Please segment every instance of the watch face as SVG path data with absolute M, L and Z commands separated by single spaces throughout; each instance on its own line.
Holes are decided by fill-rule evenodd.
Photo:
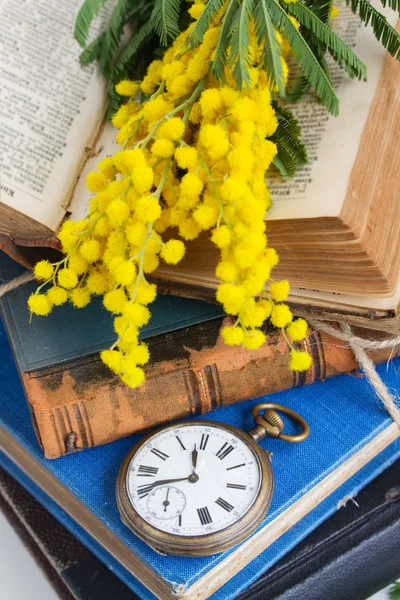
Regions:
M 230 430 L 216 424 L 188 424 L 160 431 L 149 438 L 133 456 L 129 464 L 126 477 L 126 485 L 129 499 L 139 516 L 156 529 L 179 536 L 201 536 L 217 532 L 232 525 L 245 515 L 257 498 L 260 489 L 262 474 L 259 460 L 250 444 Z

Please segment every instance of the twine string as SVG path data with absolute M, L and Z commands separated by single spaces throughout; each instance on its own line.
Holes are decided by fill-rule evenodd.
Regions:
M 375 391 L 377 395 L 383 403 L 393 420 L 400 429 L 400 411 L 396 403 L 397 399 L 394 395 L 390 393 L 387 387 L 377 372 L 375 365 L 369 356 L 367 355 L 366 350 L 375 350 L 393 348 L 400 345 L 400 334 L 383 340 L 370 340 L 356 336 L 349 325 L 345 323 L 340 323 L 340 329 L 337 329 L 325 322 L 319 321 L 311 321 L 311 325 L 333 337 L 339 339 L 348 343 L 352 350 L 359 366 L 363 370 L 368 381 Z M 34 275 L 30 272 L 26 272 L 20 276 L 0 286 L 0 298 L 7 293 L 18 288 L 35 279 Z
M 373 362 L 366 352 L 367 349 L 372 350 L 394 348 L 400 344 L 400 336 L 395 336 L 382 340 L 369 340 L 356 336 L 349 325 L 345 323 L 340 324 L 339 330 L 324 322 L 318 321 L 312 321 L 312 326 L 332 336 L 348 343 L 353 352 L 358 364 L 365 374 L 368 381 L 394 421 L 400 430 L 400 411 L 396 403 L 397 399 L 394 395 L 390 393 L 387 387 L 379 375 Z
M 0 298 L 9 292 L 18 288 L 35 279 L 34 273 L 28 272 L 24 273 L 18 277 L 8 282 L 4 283 L 0 286 Z

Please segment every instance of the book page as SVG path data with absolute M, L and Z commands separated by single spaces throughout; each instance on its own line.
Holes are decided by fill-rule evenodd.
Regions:
M 310 218 L 339 215 L 345 196 L 350 176 L 356 157 L 362 135 L 383 67 L 386 51 L 374 36 L 371 26 L 365 27 L 358 16 L 354 15 L 344 0 L 334 0 L 340 15 L 332 21 L 332 28 L 367 66 L 368 82 L 352 79 L 327 55 L 332 82 L 340 103 L 338 118 L 332 116 L 313 94 L 309 94 L 301 104 L 288 105 L 300 123 L 302 130 L 302 136 L 308 152 L 309 162 L 292 180 L 283 180 L 276 176 L 266 176 L 274 204 L 268 214 L 266 219 L 281 219 Z M 398 19 L 396 12 L 388 8 L 384 9 L 378 0 L 371 0 L 371 4 L 386 16 L 390 23 L 395 26 Z
M 289 300 L 296 303 L 326 307 L 345 311 L 352 307 L 355 308 L 374 311 L 376 317 L 388 311 L 398 311 L 400 307 L 400 282 L 397 286 L 393 295 L 389 297 L 352 296 L 336 292 L 332 292 L 313 290 L 302 288 L 291 288 Z
M 86 186 L 86 178 L 89 172 L 97 169 L 97 165 L 104 157 L 114 155 L 120 148 L 115 139 L 117 129 L 113 127 L 111 123 L 107 121 L 104 125 L 100 135 L 93 150 L 93 155 L 86 162 L 80 174 L 72 195 L 68 211 L 71 219 L 75 221 L 83 219 L 87 214 L 91 195 Z
M 105 109 L 105 85 L 94 64 L 82 69 L 78 59 L 81 49 L 73 37 L 75 17 L 83 1 L 77 0 L 63 2 L 52 0 L 3 0 L 0 4 L 0 34 L 2 42 L 0 46 L 0 180 L 1 202 L 55 230 L 64 216 L 66 205 L 80 167 L 85 157 L 85 148 L 91 144 L 101 123 Z M 106 9 L 93 27 L 92 36 L 101 28 L 111 8 Z

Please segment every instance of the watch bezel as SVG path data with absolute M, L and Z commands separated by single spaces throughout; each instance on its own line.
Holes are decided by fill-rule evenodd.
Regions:
M 116 499 L 121 518 L 125 525 L 142 540 L 157 551 L 167 554 L 185 556 L 203 556 L 222 552 L 236 545 L 248 537 L 261 523 L 268 512 L 273 492 L 273 475 L 269 456 L 248 434 L 234 427 L 217 421 L 205 420 L 195 420 L 170 424 L 151 432 L 134 445 L 123 461 L 118 476 L 116 484 Z M 127 478 L 129 466 L 133 457 L 147 441 L 161 432 L 194 425 L 199 426 L 210 426 L 229 431 L 244 442 L 253 452 L 258 460 L 260 472 L 260 484 L 256 498 L 248 510 L 231 525 L 218 531 L 198 536 L 192 536 L 178 535 L 162 531 L 149 523 L 139 514 L 132 504 L 127 487 Z

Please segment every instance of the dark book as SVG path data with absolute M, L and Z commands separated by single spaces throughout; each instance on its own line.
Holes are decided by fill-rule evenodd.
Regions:
M 238 596 L 236 600 L 320 600 L 322 593 L 325 600 L 365 600 L 400 576 L 400 529 L 398 525 L 400 518 L 400 461 L 396 461 L 358 494 L 344 502 L 338 511 L 302 541 L 295 548 Z M 131 590 L 24 488 L 5 469 L 0 469 L 0 508 L 37 562 L 62 600 L 139 600 L 138 596 Z

